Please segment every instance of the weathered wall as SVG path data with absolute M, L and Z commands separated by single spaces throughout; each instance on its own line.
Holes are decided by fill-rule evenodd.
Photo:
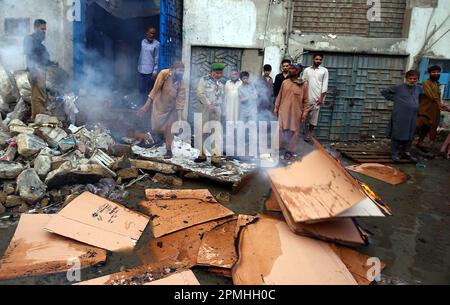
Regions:
M 183 42 L 183 61 L 190 64 L 191 46 L 230 47 L 248 49 L 266 49 L 264 63 L 272 64 L 276 73 L 281 59 L 280 57 L 284 50 L 284 34 L 287 13 L 284 2 L 277 4 L 270 1 L 252 0 L 184 0 Z
M 306 34 L 295 29 L 290 36 L 290 41 L 289 54 L 296 59 L 301 60 L 300 54 L 306 50 L 313 50 L 335 52 L 366 53 L 371 54 L 396 55 L 409 55 L 408 62 L 406 69 L 410 68 L 413 62 L 413 58 L 418 54 L 425 40 L 427 25 L 432 16 L 432 20 L 428 32 L 432 30 L 434 25 L 440 25 L 450 14 L 450 7 L 447 0 L 431 1 L 416 1 L 406 2 L 411 4 L 410 11 L 407 4 L 405 13 L 406 17 L 403 32 L 405 37 L 392 38 L 392 33 L 386 32 L 385 37 L 368 37 L 361 34 L 353 35 L 347 35 L 336 34 L 331 32 L 327 34 Z M 435 57 L 439 57 L 450 58 L 450 33 L 447 32 L 440 40 L 433 45 L 436 39 L 441 36 L 450 29 L 450 17 L 436 34 L 429 44 L 431 47 L 425 55 Z M 384 14 L 392 14 L 391 9 L 383 9 L 382 3 L 381 12 L 382 21 Z M 369 26 L 373 28 L 375 23 L 371 22 Z M 383 20 L 378 28 L 382 27 Z
M 71 72 L 72 66 L 72 24 L 66 16 L 71 6 L 68 5 L 66 0 L 22 0 L 18 1 L 12 0 L 0 0 L 0 43 L 1 47 L 0 52 L 3 61 L 7 64 L 8 68 L 13 70 L 25 68 L 25 58 L 23 54 L 23 37 L 5 37 L 5 30 L 4 28 L 5 18 L 30 18 L 30 34 L 32 31 L 34 19 L 44 19 L 48 22 L 47 27 L 47 36 L 45 44 L 53 61 L 57 61 L 66 71 Z
M 429 42 L 424 55 L 428 57 L 440 57 L 450 59 L 450 32 L 448 32 L 450 29 L 450 4 L 448 0 L 439 0 L 436 8 L 433 4 L 434 1 L 423 1 L 416 4 L 417 6 L 412 9 L 408 43 L 406 50 L 411 54 L 409 62 L 409 66 L 411 66 L 413 61 L 414 56 L 418 54 L 424 45 L 426 38 L 436 25 L 437 27 L 443 24 L 433 37 Z M 426 5 L 427 2 L 431 5 Z
M 380 4 L 382 11 L 379 22 L 370 22 L 367 17 L 369 7 L 366 0 L 347 0 L 343 1 L 329 0 L 318 1 L 314 0 L 294 0 L 294 13 L 293 28 L 308 34 L 321 34 L 358 35 L 366 37 L 382 37 L 397 38 L 402 36 L 403 23 L 406 4 L 406 0 L 380 0 Z

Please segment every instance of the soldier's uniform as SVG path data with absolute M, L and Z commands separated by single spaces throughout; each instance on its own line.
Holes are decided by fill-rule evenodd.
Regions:
M 205 124 L 210 121 L 216 121 L 221 122 L 222 106 L 224 98 L 224 88 L 225 84 L 222 79 L 217 80 L 209 75 L 201 78 L 198 84 L 197 91 L 197 98 L 200 104 L 200 110 L 202 114 L 202 126 L 205 127 Z M 213 163 L 220 163 L 221 157 L 222 152 L 218 149 L 213 149 L 213 155 L 211 161 Z M 216 64 L 212 66 L 212 69 L 223 70 L 224 66 L 220 64 Z M 206 158 L 203 149 L 203 142 L 202 144 L 199 158 Z

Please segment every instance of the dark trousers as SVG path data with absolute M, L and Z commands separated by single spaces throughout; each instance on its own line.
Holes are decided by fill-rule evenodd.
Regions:
M 154 80 L 153 79 L 152 74 L 143 74 L 139 73 L 139 78 L 138 82 L 140 99 L 142 104 L 145 104 L 146 101 L 148 96 L 153 88 L 154 84 Z
M 404 147 L 403 148 L 405 152 L 410 152 L 412 146 L 413 140 L 414 139 L 406 140 L 396 140 L 392 139 L 391 142 L 391 154 L 394 156 L 398 156 L 400 152 L 400 147 Z

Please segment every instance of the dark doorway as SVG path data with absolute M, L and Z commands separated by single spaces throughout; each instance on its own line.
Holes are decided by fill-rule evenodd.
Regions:
M 89 82 L 97 87 L 109 88 L 114 91 L 125 93 L 135 90 L 137 82 L 137 65 L 140 52 L 141 42 L 147 30 L 151 26 L 155 27 L 159 33 L 160 13 L 151 16 L 139 17 L 126 19 L 120 18 L 112 14 L 95 2 L 87 6 L 86 17 L 86 49 L 84 66 L 86 75 Z

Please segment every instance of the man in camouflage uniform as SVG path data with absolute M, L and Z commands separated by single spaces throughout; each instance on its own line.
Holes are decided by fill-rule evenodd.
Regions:
M 197 98 L 200 104 L 200 110 L 202 114 L 202 125 L 205 129 L 205 124 L 210 121 L 216 121 L 221 122 L 221 112 L 224 95 L 224 84 L 222 80 L 225 65 L 220 63 L 214 63 L 211 67 L 211 71 L 210 75 L 201 78 L 198 84 L 197 91 Z M 211 164 L 220 167 L 221 163 L 221 155 L 222 153 L 218 147 L 218 142 L 221 139 L 215 138 L 215 147 L 212 153 Z M 198 158 L 194 160 L 197 163 L 207 162 L 207 159 L 203 149 L 203 140 L 200 149 L 200 154 Z M 215 133 L 217 136 L 217 131 Z

